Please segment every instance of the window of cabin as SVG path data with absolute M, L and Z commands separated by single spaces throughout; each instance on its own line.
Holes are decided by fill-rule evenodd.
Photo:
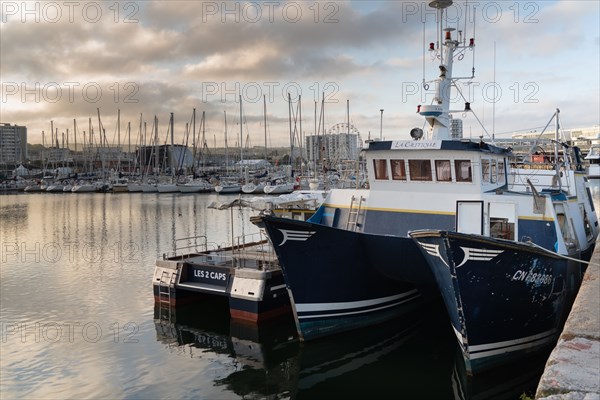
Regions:
M 567 219 L 564 213 L 557 213 L 557 221 L 561 230 L 561 232 L 565 242 L 565 245 L 570 248 L 576 247 L 575 246 L 575 242 L 570 233 L 569 224 Z
M 391 169 L 392 173 L 392 179 L 395 180 L 406 180 L 406 169 L 404 160 L 390 160 Z
M 455 160 L 455 170 L 456 182 L 472 182 L 472 173 L 471 164 L 470 160 Z
M 485 183 L 489 183 L 490 181 L 490 165 L 489 160 L 485 159 L 481 159 L 482 182 Z
M 514 223 L 509 222 L 508 218 L 495 218 L 493 216 L 490 220 L 490 236 L 494 238 L 498 238 L 505 239 L 514 240 Z
M 435 164 L 436 176 L 437 181 L 450 182 L 452 181 L 451 171 L 450 160 L 435 160 Z
M 496 183 L 497 181 L 497 162 L 494 158 L 490 163 L 490 182 L 492 183 Z
M 432 171 L 431 164 L 430 160 L 409 160 L 409 165 L 410 179 L 413 181 L 432 181 Z
M 584 230 L 586 235 L 586 239 L 589 241 L 593 239 L 593 230 L 591 224 L 589 220 L 583 204 L 580 204 L 579 206 L 581 214 L 582 214 L 584 223 Z
M 388 160 L 382 159 L 374 159 L 373 161 L 374 167 L 375 179 L 382 180 L 388 180 L 387 161 Z
M 498 164 L 498 182 L 501 183 L 506 183 L 504 161 L 499 161 Z

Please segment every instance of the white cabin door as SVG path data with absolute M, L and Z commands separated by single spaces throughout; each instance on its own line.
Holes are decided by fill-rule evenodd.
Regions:
M 472 234 L 483 234 L 483 201 L 457 201 L 456 218 L 456 231 L 458 232 Z

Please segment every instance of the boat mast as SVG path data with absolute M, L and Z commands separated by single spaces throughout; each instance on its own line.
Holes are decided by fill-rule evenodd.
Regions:
M 197 149 L 196 128 L 196 108 L 193 108 L 192 127 L 193 134 L 192 143 L 193 148 L 192 161 L 192 175 L 196 175 L 196 165 Z
M 77 132 L 76 119 L 73 119 L 73 123 L 74 129 L 73 127 L 74 141 L 74 155 L 73 159 L 74 169 L 76 172 L 77 168 L 76 156 L 77 150 Z
M 267 151 L 267 124 L 266 105 L 266 95 L 263 95 L 263 106 L 264 122 L 264 126 L 265 146 L 265 161 L 266 161 L 268 156 Z
M 174 114 L 172 111 L 170 114 L 170 159 L 171 179 L 171 183 L 175 183 L 175 176 L 174 155 L 174 131 L 173 133 L 174 127 Z
M 226 176 L 228 173 L 228 169 L 229 171 L 228 164 L 228 151 L 227 132 L 227 125 L 226 110 L 224 110 L 224 114 L 225 132 L 224 136 L 225 140 L 225 164 Z
M 299 134 L 299 142 L 300 158 L 301 162 L 300 167 L 301 165 L 301 171 L 300 175 L 303 176 L 304 174 L 304 163 L 303 159 L 304 159 L 303 155 L 304 155 L 303 147 L 304 139 L 303 141 L 302 122 L 302 108 L 301 95 L 299 94 L 298 108 L 299 128 L 300 133 Z
M 131 173 L 131 140 L 130 136 L 131 132 L 131 123 L 129 120 L 127 129 L 128 131 L 128 152 L 127 150 L 128 158 L 128 175 L 132 174 Z
M 242 169 L 243 161 L 243 128 L 242 119 L 243 121 L 242 112 L 242 97 L 243 96 L 239 95 L 240 109 L 240 170 Z
M 154 159 L 154 173 L 156 174 L 159 170 L 159 151 L 158 130 L 158 120 L 156 114 L 154 117 L 154 132 L 155 130 L 154 141 L 155 150 Z
M 292 123 L 291 108 L 291 96 L 289 92 L 288 93 L 288 112 L 290 141 L 290 166 L 292 166 L 293 150 L 293 139 Z
M 558 149 L 560 142 L 559 131 L 560 127 L 559 120 L 559 110 L 557 107 L 555 115 L 555 124 L 556 130 L 555 134 L 554 153 L 554 164 L 559 190 L 562 190 L 560 171 L 561 166 L 559 162 L 559 149 Z M 562 158 L 566 161 L 567 157 L 566 151 Z
M 120 134 L 120 109 L 118 109 L 117 124 L 117 149 L 118 153 L 117 162 L 118 163 L 117 168 L 117 172 L 120 173 L 121 171 L 121 155 L 120 144 L 121 146 L 120 139 L 121 135 Z
M 418 113 L 423 116 L 429 124 L 429 138 L 432 140 L 438 140 L 451 139 L 451 125 L 450 109 L 451 89 L 453 81 L 462 78 L 453 78 L 452 73 L 454 56 L 455 50 L 460 49 L 474 48 L 474 39 L 470 39 L 468 45 L 461 44 L 459 38 L 453 39 L 451 34 L 456 29 L 448 27 L 443 28 L 445 15 L 444 10 L 453 4 L 452 0 L 436 0 L 429 3 L 429 6 L 437 10 L 437 16 L 439 24 L 438 29 L 439 37 L 437 46 L 433 42 L 429 44 L 429 51 L 434 53 L 440 61 L 439 69 L 440 73 L 439 77 L 436 81 L 436 90 L 433 104 L 427 105 L 418 105 Z M 428 84 L 424 82 L 424 89 L 427 90 Z M 467 104 L 464 111 L 470 111 Z M 473 73 L 468 79 L 474 78 L 474 68 Z M 459 32 L 459 36 L 462 36 L 462 32 Z
M 208 146 L 206 141 L 205 132 L 205 123 L 206 125 L 205 118 L 205 111 L 203 111 L 202 116 L 202 141 L 201 139 L 202 145 L 201 155 L 202 161 L 202 169 L 204 169 L 206 158 L 206 154 L 208 150 Z

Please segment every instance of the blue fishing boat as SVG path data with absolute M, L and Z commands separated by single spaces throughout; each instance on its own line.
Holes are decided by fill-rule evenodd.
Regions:
M 582 272 L 579 262 L 565 258 L 553 251 L 528 243 L 449 231 L 412 231 L 411 236 L 418 241 L 435 275 L 465 360 L 467 372 L 473 374 L 503 363 L 512 361 L 538 351 L 554 346 L 581 282 Z
M 265 215 L 262 220 L 279 259 L 290 295 L 300 335 L 304 340 L 378 322 L 407 311 L 441 295 L 465 353 L 467 368 L 471 373 L 495 364 L 498 358 L 486 358 L 487 344 L 526 340 L 550 344 L 560 329 L 560 323 L 579 285 L 583 269 L 578 260 L 590 259 L 598 233 L 598 222 L 578 148 L 565 144 L 559 134 L 558 109 L 540 136 L 554 119 L 557 125 L 553 156 L 539 162 L 530 155 L 539 145 L 527 143 L 527 150 L 521 152 L 512 147 L 498 145 L 492 137 L 484 141 L 487 132 L 483 126 L 480 139 L 463 139 L 462 122 L 455 114 L 475 114 L 467 100 L 460 109 L 450 110 L 450 93 L 458 79 L 472 80 L 475 72 L 463 78 L 453 78 L 453 64 L 475 49 L 475 41 L 443 23 L 445 10 L 453 2 L 438 0 L 429 4 L 438 11 L 440 39 L 428 46 L 440 77 L 423 85 L 436 85 L 433 104 L 417 106 L 418 113 L 425 118 L 428 129 L 414 128 L 409 132 L 413 140 L 369 141 L 364 156 L 368 170 L 369 189 L 333 189 L 315 215 L 306 222 L 285 220 Z M 467 289 L 446 272 L 451 264 L 467 272 L 472 263 L 492 259 L 503 252 L 494 265 L 500 274 L 514 280 L 513 285 L 534 282 L 549 285 L 548 298 L 554 298 L 555 315 L 545 315 L 553 324 L 531 323 L 536 326 L 522 331 L 510 328 L 494 330 L 498 336 L 484 338 L 487 331 L 471 334 L 479 340 L 473 343 L 459 316 L 467 298 L 474 314 L 479 314 L 488 282 L 482 280 Z M 535 305 L 522 306 L 510 300 L 511 293 L 506 294 L 504 316 L 521 312 L 518 308 L 533 310 Z M 462 253 L 452 249 L 454 235 L 464 241 L 473 241 L 463 260 Z M 512 257 L 522 258 L 521 269 L 513 270 Z M 522 301 L 542 301 L 533 295 L 519 294 Z M 482 354 L 476 363 L 469 356 L 480 349 Z M 513 329 L 512 334 L 502 338 L 501 333 Z M 467 342 L 481 347 L 469 348 Z

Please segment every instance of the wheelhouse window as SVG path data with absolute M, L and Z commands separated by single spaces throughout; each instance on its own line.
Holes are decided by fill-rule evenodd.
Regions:
M 498 183 L 506 183 L 504 161 L 499 161 L 498 164 Z
M 410 178 L 413 181 L 432 181 L 432 171 L 431 164 L 430 160 L 409 160 L 409 164 Z
M 387 161 L 388 160 L 382 159 L 374 159 L 373 161 L 374 167 L 375 179 L 380 180 L 388 180 Z
M 435 164 L 436 176 L 437 181 L 448 182 L 452 181 L 451 171 L 450 160 L 435 160 Z
M 492 183 L 496 183 L 497 181 L 497 164 L 496 160 L 491 160 L 490 165 L 490 182 Z
M 405 181 L 407 179 L 406 176 L 406 169 L 404 160 L 400 160 L 394 159 L 390 161 L 391 168 L 392 174 L 392 179 L 395 180 L 401 180 Z
M 455 170 L 456 182 L 472 182 L 472 173 L 471 164 L 470 160 L 455 160 Z
M 485 159 L 481 159 L 482 182 L 485 183 L 489 183 L 490 181 L 490 164 L 489 160 Z

